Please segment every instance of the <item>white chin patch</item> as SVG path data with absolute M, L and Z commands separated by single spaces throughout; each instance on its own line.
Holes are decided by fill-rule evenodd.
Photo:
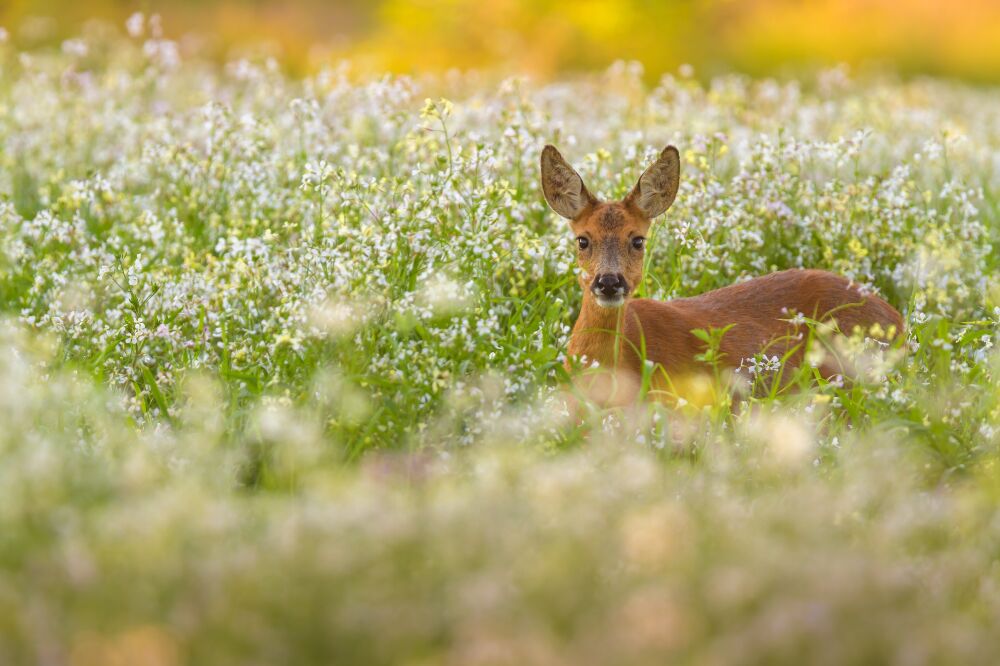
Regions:
M 616 308 L 621 307 L 625 301 L 624 295 L 612 297 L 596 296 L 596 301 L 599 306 L 606 308 Z

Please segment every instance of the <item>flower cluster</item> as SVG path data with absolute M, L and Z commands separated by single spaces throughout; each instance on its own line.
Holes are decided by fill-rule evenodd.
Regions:
M 98 663 L 401 662 L 403 654 L 437 662 L 654 663 L 677 661 L 802 661 L 823 644 L 831 661 L 975 661 L 995 652 L 1000 581 L 990 559 L 1000 539 L 993 511 L 1000 446 L 1000 256 L 997 251 L 1000 187 L 1000 109 L 983 90 L 941 81 L 853 80 L 842 69 L 805 81 L 668 76 L 649 86 L 635 65 L 548 85 L 476 75 L 360 78 L 345 64 L 294 80 L 270 59 L 213 64 L 139 14 L 119 37 L 95 27 L 55 51 L 22 52 L 0 38 L 0 470 L 0 524 L 6 539 L 0 621 L 0 662 Z M 651 230 L 644 293 L 662 299 L 688 296 L 779 269 L 803 266 L 837 271 L 897 306 L 906 319 L 905 346 L 886 350 L 882 330 L 828 340 L 820 329 L 803 340 L 828 344 L 853 372 L 827 380 L 816 375 L 823 347 L 810 346 L 794 373 L 776 355 L 746 359 L 739 374 L 677 386 L 674 409 L 604 410 L 565 399 L 563 360 L 579 298 L 572 234 L 542 202 L 537 161 L 545 143 L 556 143 L 599 198 L 622 197 L 667 142 L 680 147 L 683 179 L 675 205 Z M 906 626 L 906 644 L 889 639 Z
M 137 417 L 170 419 L 177 385 L 190 370 L 207 371 L 222 379 L 239 409 L 266 394 L 308 395 L 313 376 L 333 366 L 379 406 L 366 433 L 337 432 L 352 448 L 396 445 L 428 427 L 471 377 L 490 372 L 502 377 L 504 400 L 536 402 L 557 375 L 578 296 L 571 275 L 572 251 L 565 224 L 546 211 L 538 190 L 537 157 L 544 142 L 558 142 L 599 197 L 620 197 L 663 143 L 682 147 L 683 179 L 676 206 L 654 231 L 646 288 L 657 299 L 690 295 L 779 268 L 807 266 L 831 269 L 887 296 L 916 323 L 981 320 L 994 304 L 997 285 L 984 191 L 999 179 L 991 148 L 997 118 L 973 91 L 928 81 L 905 84 L 857 83 L 845 78 L 807 94 L 799 84 L 723 76 L 704 87 L 692 78 L 668 76 L 649 89 L 635 67 L 619 67 L 577 83 L 538 87 L 514 78 L 486 88 L 471 78 L 451 80 L 452 100 L 426 98 L 435 82 L 398 77 L 356 82 L 345 66 L 299 81 L 282 77 L 274 62 L 239 61 L 219 70 L 184 60 L 159 27 L 134 16 L 127 41 L 85 34 L 54 59 L 3 50 L 7 96 L 0 124 L 8 167 L 0 176 L 7 198 L 0 206 L 4 266 L 2 289 L 22 323 L 61 338 L 66 359 L 89 367 L 125 392 Z M 325 307 L 366 313 L 349 327 L 316 326 L 315 314 Z

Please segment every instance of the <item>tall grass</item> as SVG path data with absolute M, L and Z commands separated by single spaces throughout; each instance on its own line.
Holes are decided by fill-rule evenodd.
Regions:
M 1000 106 L 995 91 L 936 81 L 853 80 L 837 69 L 800 82 L 721 77 L 705 86 L 679 73 L 648 88 L 634 65 L 548 86 L 463 74 L 437 79 L 357 78 L 345 67 L 293 81 L 270 62 L 236 61 L 223 68 L 181 56 L 173 41 L 137 36 L 74 39 L 57 53 L 0 47 L 0 378 L 0 661 L 7 663 L 556 663 L 984 661 L 998 649 L 998 422 L 997 353 Z M 693 398 L 678 409 L 600 410 L 569 419 L 559 401 L 565 345 L 578 301 L 571 236 L 540 196 L 536 160 L 543 143 L 557 142 L 599 197 L 621 196 L 664 143 L 682 148 L 682 184 L 674 209 L 654 227 L 644 294 L 661 299 L 690 295 L 773 270 L 803 265 L 835 270 L 882 294 L 906 314 L 908 340 L 903 358 L 885 357 L 872 340 L 853 339 L 858 381 L 814 381 L 792 395 L 748 394 L 739 413 Z M 746 359 L 754 382 L 774 369 L 763 359 Z

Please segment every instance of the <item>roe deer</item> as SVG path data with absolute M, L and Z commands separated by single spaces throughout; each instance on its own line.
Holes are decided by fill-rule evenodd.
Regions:
M 680 164 L 677 148 L 668 145 L 655 162 L 643 173 L 630 193 L 620 202 L 600 202 L 587 189 L 578 173 L 566 162 L 556 148 L 548 144 L 541 154 L 542 190 L 550 208 L 569 221 L 576 240 L 583 298 L 582 308 L 571 335 L 566 366 L 574 356 L 612 370 L 617 377 L 639 378 L 644 360 L 662 368 L 670 380 L 711 370 L 696 358 L 706 346 L 691 330 L 731 328 L 721 337 L 721 366 L 733 368 L 763 352 L 781 357 L 789 351 L 786 367 L 795 367 L 804 356 L 795 339 L 800 327 L 789 321 L 797 312 L 820 321 L 835 319 L 840 330 L 851 333 L 857 325 L 867 331 L 877 323 L 890 339 L 903 331 L 901 314 L 877 295 L 865 294 L 847 278 L 817 269 L 793 269 L 781 271 L 696 296 L 664 302 L 631 297 L 643 274 L 646 238 L 652 219 L 664 213 L 672 204 L 678 191 Z M 619 387 L 607 392 L 598 400 L 620 404 L 634 400 L 638 386 L 633 380 L 631 389 Z M 819 371 L 827 376 L 840 372 L 836 365 L 828 362 Z

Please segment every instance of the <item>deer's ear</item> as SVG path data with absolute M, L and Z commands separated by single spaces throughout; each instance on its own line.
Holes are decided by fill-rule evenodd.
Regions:
M 680 163 L 678 150 L 673 146 L 667 146 L 662 152 L 654 164 L 647 168 L 625 201 L 632 204 L 647 218 L 651 219 L 663 213 L 670 207 L 674 200 L 679 186 L 679 177 Z
M 596 202 L 585 186 L 580 176 L 564 159 L 554 146 L 546 145 L 541 154 L 541 176 L 543 193 L 549 206 L 560 215 L 571 220 L 575 219 L 590 205 Z

